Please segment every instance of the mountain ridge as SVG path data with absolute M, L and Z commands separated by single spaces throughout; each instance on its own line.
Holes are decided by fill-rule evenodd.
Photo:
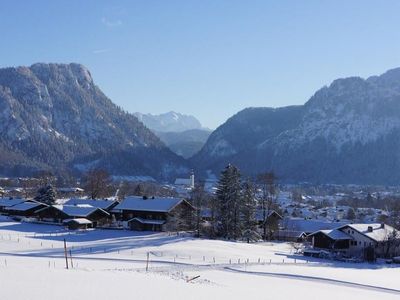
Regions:
M 92 159 L 92 167 L 107 167 L 110 173 L 121 175 L 136 175 L 145 173 L 158 178 L 164 178 L 173 174 L 172 165 L 178 170 L 187 168 L 186 163 L 172 152 L 148 129 L 134 116 L 117 107 L 95 84 L 89 70 L 82 65 L 74 63 L 68 64 L 54 64 L 38 63 L 28 67 L 13 67 L 0 69 L 0 148 L 5 155 L 13 160 L 12 164 L 6 159 L 0 159 L 0 173 L 6 174 L 25 175 L 38 170 L 47 169 L 58 172 L 77 173 L 82 172 L 73 165 Z M 118 152 L 121 156 L 117 159 L 113 154 Z M 112 160 L 116 161 L 114 165 L 109 164 Z M 124 174 L 119 174 L 122 167 Z M 125 162 L 121 162 L 123 157 Z
M 202 150 L 191 161 L 202 170 L 210 169 L 215 172 L 224 165 L 230 162 L 238 165 L 245 174 L 252 175 L 271 170 L 275 171 L 282 181 L 291 182 L 338 183 L 395 184 L 400 181 L 400 176 L 396 170 L 400 167 L 400 110 L 400 67 L 388 71 L 379 76 L 372 76 L 365 79 L 354 77 L 334 80 L 331 84 L 320 89 L 304 104 L 295 109 L 291 118 L 286 111 L 287 107 L 280 108 L 284 112 L 276 121 L 271 114 L 264 114 L 263 119 L 255 122 L 247 109 L 241 111 L 215 130 Z M 294 120 L 291 127 L 278 129 L 278 123 L 287 124 L 288 119 Z M 259 134 L 273 127 L 277 129 L 270 136 Z M 247 142 L 242 140 L 243 134 L 235 134 L 247 129 Z M 260 113 L 264 111 L 277 111 L 271 108 L 252 109 Z

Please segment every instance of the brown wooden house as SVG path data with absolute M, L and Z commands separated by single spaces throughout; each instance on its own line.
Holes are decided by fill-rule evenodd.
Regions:
M 36 215 L 39 220 L 48 222 L 57 223 L 63 223 L 64 220 L 68 219 L 85 218 L 91 221 L 94 227 L 100 226 L 106 224 L 110 222 L 110 214 L 102 209 L 94 207 L 87 205 L 82 206 L 78 205 L 53 205 L 42 209 L 36 212 Z
M 34 201 L 24 201 L 26 202 L 19 203 L 15 205 L 7 207 L 4 209 L 7 214 L 11 216 L 34 217 L 35 215 L 37 210 L 38 210 L 49 207 L 45 204 L 40 202 Z
M 150 198 L 133 196 L 126 198 L 111 211 L 116 214 L 120 220 L 127 221 L 128 227 L 133 230 L 169 231 L 182 230 L 192 230 L 192 219 L 195 208 L 190 203 L 183 199 L 168 197 L 154 197 Z
M 3 214 L 9 214 L 9 208 L 18 204 L 26 202 L 28 200 L 21 198 L 1 198 L 0 201 L 0 213 Z

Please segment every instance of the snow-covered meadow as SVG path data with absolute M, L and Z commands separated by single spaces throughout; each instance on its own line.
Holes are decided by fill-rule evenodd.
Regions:
M 108 299 L 241 299 L 245 298 L 278 299 L 345 299 L 400 299 L 399 267 L 395 265 L 373 264 L 352 264 L 318 260 L 308 261 L 303 257 L 296 255 L 292 246 L 287 243 L 267 243 L 251 244 L 212 240 L 195 239 L 188 236 L 163 233 L 151 233 L 111 230 L 97 230 L 81 232 L 66 231 L 63 227 L 15 222 L 2 218 L 0 222 L 0 299 Z M 68 257 L 69 270 L 65 269 L 64 244 L 64 237 L 73 258 Z M 148 271 L 146 271 L 147 252 L 149 255 Z

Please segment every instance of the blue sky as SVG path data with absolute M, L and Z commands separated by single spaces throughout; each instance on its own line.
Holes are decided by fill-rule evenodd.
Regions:
M 248 106 L 270 106 L 274 107 L 304 103 L 318 89 L 337 78 L 358 75 L 364 77 L 382 73 L 388 69 L 400 66 L 400 1 L 319 1 L 266 1 L 202 0 L 118 1 L 38 0 L 32 1 L 0 0 L 0 30 L 1 34 L 0 67 L 23 65 L 30 65 L 36 62 L 80 62 L 89 68 L 96 83 L 114 102 L 131 112 L 159 113 L 172 110 L 197 116 L 206 127 L 215 128 L 236 112 Z

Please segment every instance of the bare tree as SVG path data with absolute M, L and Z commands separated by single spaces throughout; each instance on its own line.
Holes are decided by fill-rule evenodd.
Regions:
M 195 185 L 195 186 L 193 190 L 191 191 L 190 196 L 190 203 L 196 208 L 194 217 L 196 234 L 197 237 L 200 237 L 201 224 L 202 216 L 202 211 L 204 208 L 205 203 L 207 200 L 208 196 L 204 189 L 204 182 L 200 182 Z
M 388 258 L 392 256 L 395 256 L 396 252 L 396 250 L 400 245 L 400 236 L 399 232 L 395 229 L 393 229 L 393 231 L 387 233 L 387 234 L 384 241 L 383 242 L 384 251 L 384 255 L 387 259 Z
M 57 179 L 55 175 L 50 171 L 42 170 L 44 171 L 40 171 L 36 174 L 35 178 L 37 178 L 38 188 L 39 188 L 51 185 L 55 185 Z
M 107 171 L 102 169 L 90 169 L 86 174 L 84 178 L 85 185 L 85 189 L 90 195 L 91 199 L 103 198 L 109 196 L 111 191 L 110 192 L 111 184 L 111 179 Z
M 268 236 L 271 236 L 271 231 L 274 231 L 276 226 L 275 222 L 269 222 L 268 218 L 273 210 L 277 207 L 276 202 L 278 192 L 277 188 L 276 183 L 277 178 L 273 172 L 268 172 L 259 175 L 257 179 L 262 191 L 261 199 L 260 199 L 263 218 L 262 222 L 263 230 L 263 239 L 266 240 Z
M 255 188 L 253 183 L 249 178 L 242 184 L 242 201 L 241 210 L 242 226 L 244 230 L 242 234 L 245 239 L 246 239 L 248 243 L 255 240 L 260 239 L 260 235 L 256 231 L 256 207 L 255 192 Z

